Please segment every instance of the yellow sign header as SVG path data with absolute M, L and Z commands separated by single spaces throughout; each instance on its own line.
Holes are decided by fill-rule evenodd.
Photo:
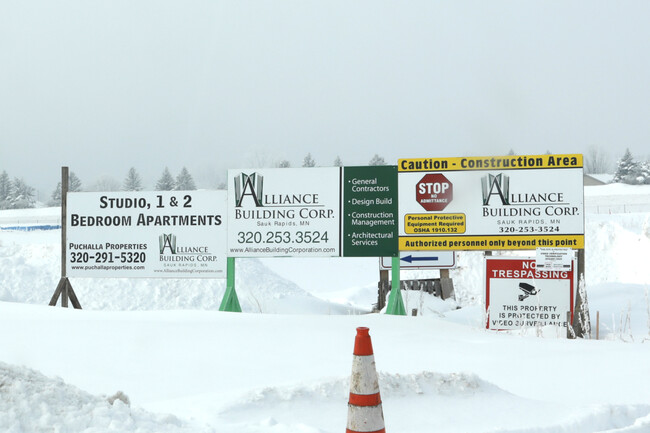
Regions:
M 485 170 L 531 169 L 558 168 L 583 168 L 583 154 L 563 154 L 561 155 L 520 155 L 477 157 L 430 158 L 400 159 L 398 162 L 398 172 L 437 171 Z

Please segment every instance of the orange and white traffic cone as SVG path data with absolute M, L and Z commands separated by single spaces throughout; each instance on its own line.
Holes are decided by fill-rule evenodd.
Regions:
M 358 327 L 355 341 L 348 408 L 348 417 L 346 433 L 385 433 L 384 419 L 377 375 L 369 328 L 365 327 Z

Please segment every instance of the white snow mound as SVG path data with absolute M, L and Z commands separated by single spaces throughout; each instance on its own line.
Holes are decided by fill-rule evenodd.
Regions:
M 27 368 L 14 366 L 0 362 L 0 427 L 0 431 L 8 433 L 31 433 L 50 432 L 67 433 L 136 432 L 140 433 L 153 432 L 212 432 L 213 430 L 190 425 L 171 415 L 159 415 L 132 408 L 119 399 L 110 404 L 109 399 L 91 395 L 75 387 L 65 384 L 60 378 L 49 378 L 38 372 Z

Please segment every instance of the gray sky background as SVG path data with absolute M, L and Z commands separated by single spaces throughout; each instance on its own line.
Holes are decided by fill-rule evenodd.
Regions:
M 0 0 L 0 168 L 38 188 L 42 195 L 49 195 L 60 178 L 60 166 L 68 165 L 88 187 L 102 176 L 111 176 L 121 183 L 132 165 L 140 172 L 146 186 L 151 189 L 167 165 L 175 176 L 186 165 L 200 187 L 212 187 L 225 180 L 225 169 L 270 165 L 284 158 L 299 167 L 309 151 L 319 165 L 331 165 L 338 155 L 346 166 L 366 164 L 375 153 L 394 165 L 398 158 L 505 154 L 512 148 L 517 154 L 581 153 L 594 145 L 618 159 L 627 146 L 639 160 L 650 155 L 650 3 L 646 1 L 304 1 L 266 1 Z

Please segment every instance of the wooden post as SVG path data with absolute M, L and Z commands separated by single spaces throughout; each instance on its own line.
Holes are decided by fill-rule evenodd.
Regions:
M 61 190 L 61 278 L 67 278 L 66 262 L 67 248 L 66 249 L 67 231 L 67 194 L 69 187 L 69 174 L 68 167 L 62 167 Z
M 580 292 L 580 282 L 585 280 L 584 276 L 585 272 L 585 254 L 584 249 L 579 249 L 577 252 L 577 278 L 578 276 L 576 295 L 572 325 L 576 337 L 583 338 L 587 336 L 587 332 L 583 325 L 590 320 L 588 313 L 583 313 L 583 303 L 584 301 Z
M 380 270 L 380 278 L 378 286 L 378 294 L 377 311 L 381 311 L 385 307 L 386 303 L 386 296 L 389 291 L 389 270 Z
M 451 297 L 454 297 L 454 293 L 453 282 L 450 276 L 449 269 L 440 269 L 440 275 L 441 295 L 441 299 L 445 300 Z
M 599 317 L 600 313 L 601 312 L 597 311 L 596 329 L 596 340 L 600 339 L 599 338 Z
M 66 243 L 67 235 L 67 195 L 69 187 L 69 171 L 68 167 L 62 167 L 61 194 L 61 278 L 49 303 L 50 306 L 56 306 L 59 297 L 61 297 L 61 306 L 68 309 L 68 301 L 69 299 L 75 309 L 81 309 L 81 306 L 68 278 L 66 269 L 67 251 Z

